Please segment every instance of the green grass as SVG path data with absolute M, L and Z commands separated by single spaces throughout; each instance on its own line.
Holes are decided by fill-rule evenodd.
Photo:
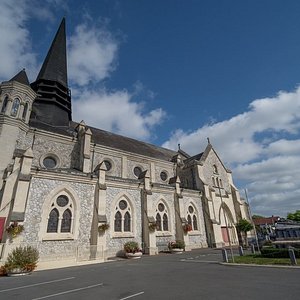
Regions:
M 259 255 L 247 255 L 243 256 L 235 256 L 234 258 L 234 262 L 236 263 L 249 264 L 268 265 L 291 265 L 290 259 L 288 258 L 266 258 Z M 230 259 L 229 257 L 229 262 L 232 263 L 231 257 Z

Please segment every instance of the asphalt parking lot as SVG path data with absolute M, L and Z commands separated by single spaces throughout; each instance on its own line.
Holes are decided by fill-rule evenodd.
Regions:
M 66 268 L 53 270 L 37 271 L 28 276 L 10 277 L 0 277 L 0 299 L 89 299 L 122 300 L 129 299 L 138 300 L 153 299 L 157 300 L 174 299 L 286 299 L 299 299 L 300 289 L 299 283 L 300 273 L 300 268 L 287 268 L 231 266 L 220 265 L 222 259 L 220 250 L 208 249 L 204 249 L 178 254 L 161 254 L 157 256 L 144 256 L 140 259 L 134 260 L 118 260 L 105 263 Z

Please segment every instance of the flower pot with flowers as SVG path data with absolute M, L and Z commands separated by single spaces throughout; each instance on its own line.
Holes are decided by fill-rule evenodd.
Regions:
M 98 232 L 103 234 L 105 231 L 109 229 L 109 224 L 107 223 L 102 223 L 102 224 L 98 226 Z
M 192 231 L 192 225 L 187 223 L 183 225 L 183 230 L 185 233 L 186 234 L 191 231 Z
M 182 253 L 184 251 L 185 247 L 185 242 L 181 240 L 177 240 L 175 241 L 171 241 L 168 243 L 168 247 L 171 253 Z
M 19 224 L 17 223 L 19 222 L 13 222 L 13 223 L 9 225 L 6 229 L 6 232 L 13 238 L 17 237 L 24 229 L 24 226 Z
M 149 231 L 151 232 L 155 232 L 155 231 L 157 228 L 157 224 L 155 223 L 150 223 L 149 226 Z
M 125 257 L 126 256 L 128 258 L 140 258 L 142 256 L 142 252 L 140 248 L 139 247 L 138 243 L 134 241 L 129 241 L 124 244 Z

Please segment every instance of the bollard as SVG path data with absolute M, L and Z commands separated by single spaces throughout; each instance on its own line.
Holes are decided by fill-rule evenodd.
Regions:
M 240 256 L 244 256 L 244 254 L 243 247 L 241 246 L 239 246 L 239 254 Z
M 293 265 L 297 265 L 297 262 L 294 251 L 292 248 L 290 248 L 288 249 L 290 260 L 291 260 L 291 264 Z
M 228 257 L 227 250 L 226 249 L 222 249 L 223 262 L 229 263 L 228 262 Z
M 251 253 L 254 254 L 255 254 L 255 245 L 253 244 L 251 244 Z

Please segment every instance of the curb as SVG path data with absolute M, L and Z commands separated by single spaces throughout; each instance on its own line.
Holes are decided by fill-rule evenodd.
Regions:
M 300 266 L 282 265 L 267 265 L 249 264 L 233 263 L 229 263 L 221 262 L 219 264 L 227 266 L 233 266 L 250 267 L 258 267 L 275 268 L 279 268 L 296 269 L 300 269 Z

